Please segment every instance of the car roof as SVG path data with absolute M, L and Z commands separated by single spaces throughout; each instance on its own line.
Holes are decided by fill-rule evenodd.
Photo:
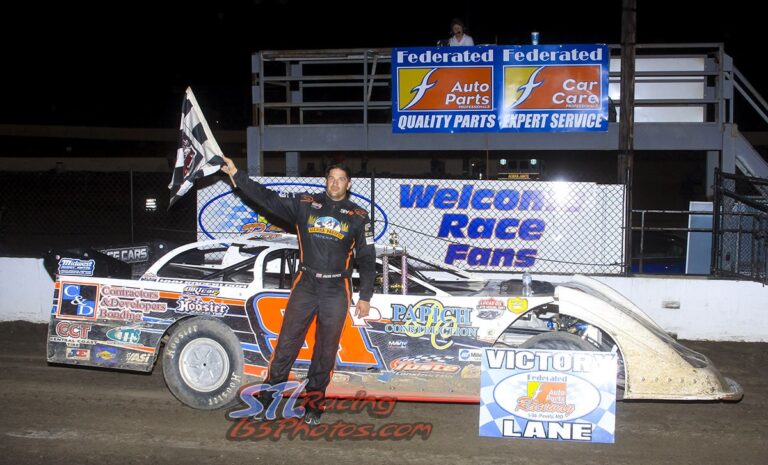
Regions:
M 298 240 L 295 234 L 276 232 L 253 232 L 230 238 L 221 238 L 205 241 L 196 242 L 197 245 L 212 244 L 219 244 L 242 245 L 254 247 L 262 246 L 273 248 L 283 246 L 282 248 L 298 248 Z M 376 254 L 377 258 L 385 255 L 395 256 L 405 254 L 414 259 L 441 269 L 452 272 L 467 278 L 476 279 L 472 272 L 450 265 L 433 260 L 408 251 L 403 247 L 384 244 L 375 244 Z

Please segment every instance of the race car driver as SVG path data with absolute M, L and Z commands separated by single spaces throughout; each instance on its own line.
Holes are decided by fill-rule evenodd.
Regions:
M 248 178 L 247 174 L 237 169 L 231 159 L 223 157 L 222 171 L 232 176 L 239 190 L 259 207 L 295 226 L 299 242 L 300 258 L 300 270 L 293 284 L 276 346 L 270 362 L 265 383 L 273 386 L 288 380 L 290 370 L 305 340 L 305 335 L 312 321 L 317 318 L 315 342 L 311 363 L 307 374 L 305 422 L 312 425 L 320 422 L 326 390 L 331 378 L 343 326 L 352 299 L 350 279 L 353 253 L 358 268 L 360 279 L 360 290 L 355 312 L 358 318 L 368 316 L 375 277 L 375 253 L 373 231 L 366 211 L 348 199 L 351 185 L 350 169 L 342 165 L 331 165 L 326 169 L 325 193 L 303 194 L 277 193 Z M 272 391 L 262 391 L 258 398 L 266 410 L 272 400 Z

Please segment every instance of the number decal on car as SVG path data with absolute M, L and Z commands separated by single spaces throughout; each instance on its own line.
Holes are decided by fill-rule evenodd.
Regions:
M 263 293 L 255 295 L 251 306 L 259 328 L 253 328 L 258 332 L 257 336 L 259 344 L 269 352 L 264 354 L 265 358 L 270 358 L 277 344 L 277 338 L 283 321 L 284 313 L 288 300 L 288 295 L 283 293 Z M 349 313 L 347 313 L 339 344 L 340 348 L 337 357 L 338 365 L 346 366 L 382 367 L 381 357 L 376 348 L 372 346 L 364 328 L 354 326 Z M 296 360 L 300 363 L 310 363 L 315 341 L 315 321 L 309 327 L 303 345 Z

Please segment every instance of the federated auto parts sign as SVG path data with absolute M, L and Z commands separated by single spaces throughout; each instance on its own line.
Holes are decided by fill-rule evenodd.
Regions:
M 385 243 L 393 232 L 397 233 L 400 243 L 414 254 L 463 269 L 482 271 L 518 272 L 526 269 L 536 272 L 611 273 L 621 272 L 622 248 L 623 186 L 587 183 L 508 181 L 385 179 L 375 180 L 375 205 L 370 201 L 370 179 L 354 179 L 352 199 L 374 216 L 376 240 Z M 252 231 L 268 231 L 273 228 L 268 219 L 268 212 L 256 212 L 246 205 L 227 183 L 220 182 L 198 191 L 198 236 L 200 240 L 233 236 Z M 322 192 L 325 182 L 319 178 L 265 178 L 257 179 L 274 190 L 289 192 Z
M 607 131 L 608 125 L 609 51 L 607 45 L 532 45 L 528 46 L 495 46 L 416 48 L 397 48 L 392 50 L 392 128 L 395 133 L 435 132 L 552 132 Z

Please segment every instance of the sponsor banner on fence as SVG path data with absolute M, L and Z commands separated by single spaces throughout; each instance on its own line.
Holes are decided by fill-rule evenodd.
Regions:
M 484 350 L 482 360 L 479 432 L 480 436 L 588 442 L 613 443 L 615 431 L 616 375 L 617 367 L 616 354 L 611 353 L 572 351 L 560 351 L 488 348 Z
M 418 48 L 397 48 L 392 50 L 392 95 L 393 133 L 421 132 L 545 132 L 606 131 L 608 127 L 608 113 L 609 51 L 607 45 L 525 45 L 521 46 L 497 46 Z
M 623 253 L 622 221 L 624 209 L 623 186 L 585 183 L 512 181 L 383 179 L 375 180 L 375 206 L 370 202 L 370 179 L 355 179 L 351 199 L 369 212 L 374 219 L 375 239 L 384 244 L 396 232 L 400 244 L 413 254 L 440 263 L 468 270 L 514 272 L 526 270 L 556 273 L 620 273 Z M 257 212 L 245 205 L 227 183 L 219 182 L 198 192 L 198 240 L 226 238 L 249 232 L 269 233 L 277 229 L 269 222 L 268 212 Z M 275 178 L 263 177 L 256 180 L 273 189 L 286 192 L 318 192 L 324 189 L 322 178 Z

